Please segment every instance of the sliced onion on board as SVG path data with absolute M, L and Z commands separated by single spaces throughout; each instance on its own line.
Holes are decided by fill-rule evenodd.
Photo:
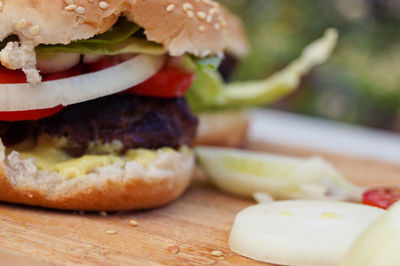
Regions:
M 236 216 L 230 237 L 229 244 L 231 250 L 241 255 L 257 260 L 274 264 L 304 266 L 322 266 L 337 265 L 357 237 L 375 220 L 386 211 L 381 209 L 360 204 L 331 201 L 320 201 L 292 200 L 260 204 L 246 208 Z
M 365 230 L 355 242 L 339 265 L 344 266 L 396 266 L 400 265 L 400 201 L 391 207 L 388 212 L 387 212 L 376 220 L 367 230 Z
M 349 181 L 332 165 L 321 157 L 303 158 L 286 156 L 254 151 L 201 146 L 196 148 L 196 153 L 203 169 L 208 175 L 213 183 L 220 189 L 230 193 L 242 196 L 252 196 L 256 193 L 266 193 L 275 199 L 324 199 L 339 200 L 360 201 L 362 193 L 364 189 L 353 184 Z
M 32 85 L 27 83 L 21 84 L 0 84 L 0 111 L 20 111 L 50 108 L 60 105 L 66 106 L 72 104 L 86 101 L 120 92 L 143 82 L 155 74 L 162 66 L 165 60 L 164 56 L 139 55 L 131 59 L 118 65 L 99 71 L 72 77 L 58 80 L 42 82 L 36 85 Z

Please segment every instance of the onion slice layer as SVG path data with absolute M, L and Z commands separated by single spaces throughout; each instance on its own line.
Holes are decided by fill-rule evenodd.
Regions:
M 63 79 L 43 82 L 36 85 L 26 83 L 22 84 L 0 84 L 0 111 L 20 111 L 42 109 L 54 107 L 60 105 L 65 106 L 86 101 L 120 92 L 145 81 L 159 71 L 163 64 L 165 59 L 163 56 L 139 55 L 131 59 L 118 65 L 99 71 Z
M 335 266 L 344 256 L 356 238 L 376 219 L 386 211 L 381 209 L 359 204 L 330 201 L 300 201 L 283 201 L 256 205 L 245 209 L 237 215 L 230 235 L 229 245 L 232 251 L 256 260 L 282 265 L 311 266 Z

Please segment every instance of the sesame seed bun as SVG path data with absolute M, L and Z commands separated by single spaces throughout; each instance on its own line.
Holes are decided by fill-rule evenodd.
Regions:
M 40 75 L 36 68 L 36 60 L 35 47 L 40 44 L 67 44 L 75 40 L 87 39 L 107 31 L 115 24 L 119 17 L 123 16 L 144 28 L 144 33 L 149 40 L 163 45 L 170 55 L 177 56 L 187 53 L 202 57 L 227 51 L 239 57 L 245 54 L 248 47 L 243 29 L 238 19 L 223 7 L 211 0 L 107 0 L 103 1 L 95 0 L 0 0 L 0 41 L 11 35 L 18 35 L 20 42 L 10 42 L 0 53 L 0 63 L 11 69 L 22 69 L 27 76 L 27 82 L 34 84 L 40 82 Z M 58 174 L 38 170 L 32 159 L 21 159 L 16 151 L 6 155 L 0 139 L 0 201 L 4 201 L 60 209 L 109 211 L 116 210 L 133 210 L 160 206 L 178 197 L 189 184 L 194 164 L 194 156 L 177 152 L 169 156 L 160 154 L 153 164 L 145 169 L 135 162 L 128 162 L 126 166 L 114 165 L 98 168 L 86 176 L 70 179 Z M 214 130 L 214 139 L 222 139 L 222 135 Z M 240 138 L 226 142 L 233 146 Z M 244 127 L 237 130 L 243 136 Z
M 162 44 L 173 57 L 188 53 L 200 56 L 222 52 L 227 50 L 236 55 L 240 56 L 246 53 L 247 44 L 243 30 L 239 20 L 216 2 L 209 0 L 171 0 L 167 1 L 161 0 L 107 0 L 103 1 L 73 0 L 14 0 L 10 1 L 1 1 L 0 14 L 0 40 L 4 40 L 8 35 L 17 34 L 22 42 L 38 44 L 67 44 L 74 40 L 87 39 L 109 30 L 122 14 L 145 29 L 145 34 L 149 40 Z
M 221 112 L 216 112 L 201 114 L 199 116 L 199 127 L 195 141 L 195 145 L 204 145 L 232 147 L 240 147 L 244 145 L 246 141 L 248 127 L 249 125 L 249 115 L 244 111 L 225 111 Z
M 88 175 L 71 179 L 54 172 L 39 171 L 35 165 L 32 159 L 21 159 L 16 151 L 6 155 L 3 146 L 0 141 L 0 200 L 10 202 L 58 209 L 100 211 L 135 210 L 155 207 L 163 205 L 175 199 L 181 195 L 190 182 L 194 166 L 194 156 L 185 152 L 164 152 L 160 150 L 156 159 L 145 168 L 133 161 L 129 162 L 124 166 L 116 164 L 95 169 Z

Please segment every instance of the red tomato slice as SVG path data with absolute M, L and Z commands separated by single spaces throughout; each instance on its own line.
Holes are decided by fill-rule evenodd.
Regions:
M 66 78 L 83 74 L 83 66 L 80 64 L 70 69 L 60 72 L 48 74 L 44 74 L 42 78 L 43 81 L 48 81 L 62 79 Z
M 26 83 L 26 77 L 22 70 L 11 70 L 6 68 L 2 66 L 0 66 L 0 84 L 9 84 L 22 83 Z
M 98 71 L 114 66 L 122 62 L 121 61 L 117 56 L 102 56 L 100 59 L 95 62 L 87 64 L 85 64 L 85 72 L 89 73 Z
M 165 97 L 170 98 L 175 97 L 179 97 L 184 95 L 190 87 L 193 81 L 194 81 L 195 75 L 182 69 L 171 67 L 164 67 L 164 68 L 154 75 L 154 76 L 142 83 L 125 91 L 128 92 L 146 96 Z M 124 61 L 123 58 L 115 56 L 104 56 L 95 62 L 85 65 L 85 72 L 93 72 L 101 70 L 118 64 Z
M 362 201 L 364 204 L 373 206 L 378 207 L 384 209 L 388 209 L 391 205 L 400 200 L 400 188 L 377 188 L 375 189 L 371 189 L 367 191 L 363 194 Z
M 0 121 L 15 121 L 32 120 L 36 120 L 53 115 L 57 113 L 63 109 L 64 107 L 60 105 L 52 108 L 41 109 L 25 111 L 16 111 L 4 112 L 0 112 Z
M 190 87 L 194 80 L 195 74 L 186 71 L 182 69 L 165 67 L 162 69 L 152 77 L 144 82 L 136 86 L 131 88 L 126 91 L 127 92 L 133 93 L 141 95 L 170 98 L 183 96 L 187 91 Z

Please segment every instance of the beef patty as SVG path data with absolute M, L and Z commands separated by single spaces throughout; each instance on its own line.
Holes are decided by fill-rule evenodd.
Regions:
M 40 120 L 39 125 L 43 132 L 51 136 L 66 139 L 66 141 L 62 141 L 64 148 L 77 157 L 86 152 L 90 144 L 105 144 L 118 141 L 122 144 L 121 152 L 134 148 L 141 148 L 156 149 L 164 147 L 178 148 L 183 145 L 190 145 L 195 136 L 197 125 L 197 118 L 192 115 L 188 106 L 183 98 L 175 98 L 171 99 L 141 96 L 130 94 L 117 94 L 82 103 L 69 106 L 56 115 Z
M 190 145 L 195 136 L 198 122 L 196 117 L 192 114 L 188 106 L 183 98 L 166 98 L 148 97 L 131 94 L 118 94 L 68 106 L 56 115 L 34 122 L 25 122 L 23 127 L 33 127 L 37 135 L 44 133 L 48 135 L 62 148 L 75 156 L 80 156 L 90 149 L 107 144 L 118 143 L 116 152 L 123 152 L 128 149 L 139 148 L 157 149 L 164 147 L 178 148 L 183 145 Z M 13 124 L 21 128 L 21 123 L 13 122 L 1 127 L 9 132 L 13 130 Z M 4 132 L 2 137 L 10 135 Z

